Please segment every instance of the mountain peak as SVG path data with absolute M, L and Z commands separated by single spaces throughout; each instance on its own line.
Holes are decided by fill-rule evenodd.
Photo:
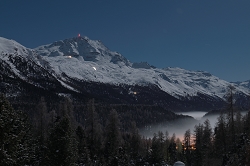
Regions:
M 79 37 L 75 37 L 58 41 L 54 42 L 50 44 L 41 46 L 34 49 L 40 54 L 40 55 L 49 57 L 64 56 L 68 56 L 77 58 L 82 59 L 85 61 L 90 61 L 98 63 L 110 62 L 117 63 L 124 63 L 125 65 L 129 65 L 130 63 L 127 59 L 120 54 L 116 52 L 111 51 L 106 47 L 98 40 L 92 40 L 85 36 L 84 37 L 78 36 Z

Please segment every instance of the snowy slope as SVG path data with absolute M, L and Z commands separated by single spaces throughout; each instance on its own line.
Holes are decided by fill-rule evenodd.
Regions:
M 236 86 L 240 86 L 243 87 L 247 89 L 250 89 L 250 80 L 246 81 L 240 82 L 234 82 L 232 83 Z
M 227 82 L 216 77 L 207 72 L 199 71 L 190 71 L 178 68 L 169 68 L 161 69 L 153 67 L 146 63 L 131 63 L 119 53 L 108 50 L 100 41 L 95 41 L 85 37 L 78 37 L 76 38 L 68 39 L 60 41 L 47 45 L 36 48 L 37 53 L 43 56 L 51 65 L 57 73 L 64 73 L 70 77 L 82 80 L 89 80 L 99 82 L 114 84 L 128 84 L 132 85 L 137 84 L 142 85 L 155 84 L 164 91 L 176 97 L 181 96 L 194 96 L 200 93 L 223 98 L 227 91 L 227 87 L 232 83 Z M 241 86 L 237 86 L 237 91 L 244 93 L 247 93 L 245 88 Z
M 0 37 L 0 51 L 2 54 L 5 53 L 16 53 L 20 55 L 27 56 L 29 53 L 29 49 L 28 49 L 20 44 L 13 40 L 6 39 L 2 37 Z
M 52 69 L 49 62 L 45 61 L 40 55 L 36 54 L 35 50 L 29 49 L 18 43 L 16 41 L 7 39 L 0 37 L 0 64 L 3 69 L 0 73 L 0 79 L 4 75 L 6 75 L 11 78 L 18 78 L 24 81 L 37 87 L 49 89 L 48 88 L 52 81 L 55 85 L 57 81 L 58 82 L 62 85 L 62 86 L 74 91 L 78 91 L 67 85 L 67 83 L 63 82 Z
M 156 85 L 162 90 L 177 98 L 185 97 L 190 98 L 199 94 L 204 94 L 212 97 L 224 99 L 227 92 L 227 87 L 231 84 L 235 86 L 238 93 L 247 95 L 250 91 L 244 84 L 233 84 L 212 75 L 210 73 L 201 71 L 190 71 L 179 68 L 163 68 L 165 69 L 156 68 L 144 62 L 140 63 L 132 63 L 120 54 L 110 50 L 99 41 L 91 40 L 86 37 L 77 37 L 58 41 L 51 44 L 41 46 L 34 49 L 29 49 L 12 40 L 0 38 L 0 50 L 1 54 L 0 59 L 9 64 L 15 73 L 21 77 L 25 75 L 20 75 L 21 71 L 16 67 L 6 55 L 13 54 L 13 56 L 21 56 L 25 59 L 31 61 L 57 78 L 59 82 L 69 89 L 73 89 L 67 82 L 65 75 L 73 79 L 80 80 L 99 82 L 118 85 L 120 84 L 135 85 Z
M 12 71 L 16 75 L 20 77 L 22 77 L 19 72 L 19 71 L 16 67 L 12 62 L 10 59 L 10 55 L 14 56 L 18 56 L 20 55 L 24 57 L 25 58 L 30 54 L 30 50 L 13 40 L 9 40 L 2 37 L 0 37 L 0 51 L 1 55 L 0 59 L 4 61 L 8 65 L 11 67 Z

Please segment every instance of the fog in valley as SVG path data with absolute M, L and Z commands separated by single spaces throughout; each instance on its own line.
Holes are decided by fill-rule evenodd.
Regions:
M 169 135 L 167 136 L 171 137 L 175 132 L 176 138 L 180 138 L 181 142 L 183 139 L 184 134 L 189 128 L 191 132 L 191 134 L 193 134 L 194 128 L 194 126 L 199 124 L 200 122 L 202 125 L 207 118 L 210 122 L 212 129 L 214 129 L 214 127 L 218 120 L 217 119 L 219 115 L 215 115 L 202 117 L 208 112 L 200 111 L 193 111 L 191 112 L 178 112 L 177 114 L 187 115 L 191 117 L 190 118 L 180 119 L 182 120 L 177 120 L 160 124 L 151 126 L 145 126 L 145 128 L 141 129 L 140 130 L 140 134 L 145 137 L 150 138 L 154 137 L 154 133 L 158 133 L 158 131 L 162 131 L 165 135 L 167 130 Z

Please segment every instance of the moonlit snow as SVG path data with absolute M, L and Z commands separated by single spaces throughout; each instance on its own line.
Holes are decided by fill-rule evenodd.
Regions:
M 175 162 L 173 166 L 184 166 L 186 165 L 182 162 L 180 161 L 176 161 L 178 162 Z
M 69 77 L 81 80 L 92 81 L 112 84 L 147 85 L 152 84 L 158 86 L 160 89 L 177 98 L 184 96 L 187 98 L 201 94 L 209 95 L 215 98 L 219 98 L 224 99 L 227 92 L 227 87 L 230 85 L 235 85 L 237 93 L 247 94 L 246 95 L 250 93 L 249 89 L 243 84 L 233 84 L 214 76 L 207 72 L 201 71 L 190 71 L 179 68 L 164 68 L 162 69 L 153 67 L 144 62 L 140 63 L 132 63 L 120 54 L 117 52 L 111 51 L 100 42 L 101 41 L 91 40 L 86 37 L 74 37 L 74 38 L 57 41 L 51 44 L 41 46 L 34 49 L 29 49 L 14 41 L 0 37 L 0 52 L 1 54 L 0 58 L 8 63 L 13 69 L 18 76 L 18 71 L 10 62 L 5 54 L 14 54 L 17 56 L 23 56 L 31 59 L 39 65 L 47 69 L 50 69 L 50 72 L 54 74 L 57 79 L 63 81 L 63 74 L 65 74 Z M 69 88 L 69 85 L 63 85 Z

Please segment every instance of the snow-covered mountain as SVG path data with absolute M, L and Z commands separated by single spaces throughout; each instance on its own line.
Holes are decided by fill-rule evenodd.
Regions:
M 162 69 L 152 66 L 145 62 L 137 63 L 132 63 L 120 54 L 116 52 L 111 51 L 99 41 L 91 40 L 86 37 L 78 37 L 57 41 L 51 44 L 41 46 L 34 49 L 29 49 L 14 41 L 0 37 L 0 59 L 1 65 L 8 66 L 10 72 L 14 76 L 29 82 L 34 85 L 39 86 L 45 89 L 49 87 L 39 83 L 39 79 L 49 79 L 59 83 L 65 88 L 81 94 L 80 82 L 89 82 L 108 85 L 116 87 L 127 86 L 131 87 L 125 92 L 121 91 L 119 93 L 138 94 L 137 91 L 130 89 L 134 86 L 147 87 L 152 86 L 156 87 L 163 92 L 178 100 L 192 101 L 198 97 L 205 96 L 209 100 L 225 100 L 229 85 L 236 86 L 236 94 L 239 96 L 247 96 L 250 92 L 249 83 L 230 83 L 206 72 L 202 71 L 190 71 L 179 68 L 166 68 Z M 37 80 L 31 79 L 35 77 L 42 77 Z M 24 61 L 27 67 L 19 67 L 24 65 Z
M 245 87 L 246 89 L 250 89 L 250 80 L 246 81 L 240 82 L 233 82 L 234 85 L 237 86 Z
M 176 97 L 181 96 L 188 96 L 186 95 L 194 96 L 200 93 L 216 96 L 223 98 L 227 92 L 227 87 L 231 84 L 216 77 L 207 72 L 199 71 L 190 71 L 179 68 L 165 68 L 163 69 L 155 68 L 146 63 L 131 63 L 119 53 L 110 51 L 99 41 L 90 40 L 88 37 L 75 37 L 77 38 L 67 39 L 62 41 L 54 42 L 54 43 L 36 48 L 37 54 L 42 55 L 45 60 L 48 61 L 55 71 L 59 74 L 64 73 L 70 77 L 82 80 L 89 80 L 99 82 L 114 84 L 128 84 L 135 85 L 133 84 L 143 85 L 154 84 L 164 91 Z M 237 87 L 238 92 L 246 93 L 246 89 L 242 86 Z

